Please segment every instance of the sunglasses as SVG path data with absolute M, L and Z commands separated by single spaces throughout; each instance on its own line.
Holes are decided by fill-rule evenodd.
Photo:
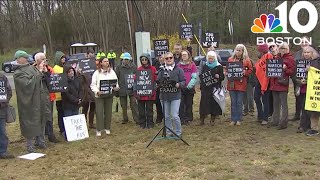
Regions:
M 165 59 L 167 60 L 172 59 L 174 58 L 172 57 L 166 57 Z

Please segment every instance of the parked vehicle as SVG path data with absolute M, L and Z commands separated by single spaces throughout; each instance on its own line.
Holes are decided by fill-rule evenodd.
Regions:
M 229 49 L 218 49 L 220 50 L 215 50 L 216 53 L 220 56 L 221 60 L 219 61 L 221 65 L 226 66 L 227 64 L 228 58 L 232 56 L 233 52 L 233 50 Z M 206 61 L 206 57 L 204 56 L 196 56 L 194 57 L 194 61 L 197 67 L 198 66 L 201 64 L 201 61 Z
M 15 70 L 17 66 L 17 61 L 15 60 L 11 60 L 13 61 L 10 61 L 2 63 L 2 70 L 7 73 L 9 73 Z M 33 59 L 32 55 L 29 55 L 28 59 L 27 59 L 29 64 L 31 64 L 31 65 L 35 63 L 34 59 Z

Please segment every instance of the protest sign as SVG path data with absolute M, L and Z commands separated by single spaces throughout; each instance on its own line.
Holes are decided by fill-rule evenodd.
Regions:
M 305 106 L 305 110 L 314 111 L 320 112 L 320 70 L 313 67 L 310 67 L 309 72 L 308 70 L 307 86 L 306 99 Z
M 137 95 L 140 96 L 147 96 L 152 95 L 152 93 L 154 89 L 154 83 L 152 81 L 152 74 L 151 70 L 140 70 L 136 72 L 136 83 Z
M 230 80 L 241 80 L 243 77 L 243 62 L 228 62 L 227 65 L 227 79 Z
M 64 73 L 60 73 L 62 74 L 52 74 L 50 75 L 49 84 L 49 92 L 66 92 L 67 90 L 68 83 L 67 80 L 67 75 Z
M 64 124 L 66 132 L 67 140 L 70 141 L 74 141 L 84 139 L 89 137 L 86 121 L 84 114 L 78 114 L 80 115 L 75 115 L 71 116 L 63 117 Z
M 283 59 L 272 59 L 267 61 L 266 70 L 267 77 L 276 77 L 281 78 L 283 75 Z

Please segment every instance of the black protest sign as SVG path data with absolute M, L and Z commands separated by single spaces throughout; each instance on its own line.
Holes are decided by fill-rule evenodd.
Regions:
M 161 56 L 161 55 L 166 53 L 169 52 L 169 43 L 168 39 L 162 39 L 160 40 L 153 40 L 154 47 L 154 51 L 155 57 Z
M 0 102 L 6 102 L 8 101 L 7 96 L 7 87 L 6 89 L 7 84 L 6 84 L 7 82 L 3 80 L 0 80 Z
M 180 24 L 180 34 L 179 32 L 180 39 L 192 39 L 193 37 L 193 24 Z
M 112 80 L 100 80 L 100 84 L 99 85 L 100 89 L 99 89 L 101 94 L 109 95 L 112 94 L 113 88 L 116 87 L 117 81 L 116 79 Z
M 51 74 L 49 80 L 49 84 L 48 89 L 49 87 L 49 92 L 66 92 L 67 90 L 68 83 L 67 76 L 65 73 L 60 73 L 62 74 Z
M 296 60 L 296 76 L 297 78 L 301 78 L 305 79 L 307 75 L 307 70 L 306 72 L 307 65 L 310 65 L 310 61 L 308 60 L 304 60 L 300 59 L 302 60 Z
M 160 89 L 159 89 L 161 93 L 174 93 L 178 92 L 178 88 L 176 88 L 176 82 L 172 80 L 165 80 L 161 82 L 160 85 Z
M 211 46 L 215 47 L 219 47 L 219 33 L 209 32 L 205 32 L 202 36 L 201 41 L 202 43 L 202 47 L 207 48 L 211 47 Z
M 212 85 L 213 84 L 217 83 L 218 81 L 214 76 L 216 75 L 214 74 L 213 74 L 211 70 L 205 72 L 201 74 L 200 73 L 200 77 L 199 75 L 201 85 L 207 86 L 207 87 Z
M 71 59 L 67 61 L 66 64 L 68 66 L 70 66 L 74 68 L 75 70 L 77 66 L 78 66 L 79 62 L 79 60 L 77 59 Z
M 242 79 L 244 74 L 243 73 L 243 62 L 228 62 L 227 65 L 227 79 L 230 80 L 240 80 Z
M 127 85 L 124 85 L 128 88 L 126 89 L 132 89 L 134 81 L 134 74 L 126 74 L 125 77 L 125 84 Z
M 93 74 L 96 69 L 96 64 L 94 59 L 80 59 L 79 62 L 79 68 L 80 68 L 82 73 L 85 74 Z
M 270 59 L 272 60 L 267 60 L 266 69 L 266 73 L 267 77 L 278 77 L 278 78 L 283 76 L 283 59 Z
M 136 73 L 136 85 L 137 95 L 140 96 L 148 96 L 152 95 L 154 87 L 154 85 L 152 79 L 152 74 L 151 70 L 138 70 Z

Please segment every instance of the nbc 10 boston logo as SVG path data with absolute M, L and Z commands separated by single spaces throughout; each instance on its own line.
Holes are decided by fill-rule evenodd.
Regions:
M 305 1 L 298 1 L 290 8 L 288 13 L 287 1 L 285 1 L 275 8 L 279 13 L 279 17 L 277 19 L 274 14 L 261 14 L 259 18 L 255 18 L 252 25 L 251 30 L 254 33 L 286 33 L 290 33 L 288 30 L 288 21 L 293 30 L 297 32 L 302 34 L 311 32 L 316 26 L 318 21 L 318 13 L 316 8 L 311 2 Z M 278 45 L 283 44 L 281 43 L 286 42 L 290 45 L 292 43 L 295 45 L 300 45 L 306 41 L 310 44 L 312 44 L 312 37 L 303 41 L 301 37 L 275 37 L 277 38 L 271 37 L 257 37 L 257 45 L 261 45 L 265 43 L 269 44 L 270 43 L 274 43 Z M 299 11 L 303 10 L 301 9 L 305 9 L 309 15 L 309 19 L 305 25 L 303 25 L 299 22 L 298 17 Z

